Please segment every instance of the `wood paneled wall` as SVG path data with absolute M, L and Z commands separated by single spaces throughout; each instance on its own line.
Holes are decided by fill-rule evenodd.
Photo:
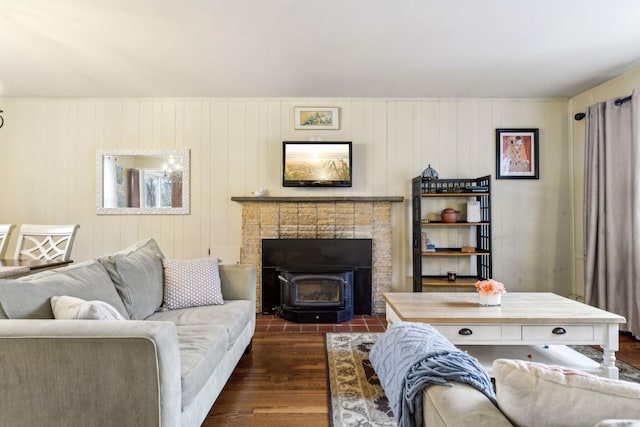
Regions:
M 405 196 L 407 201 L 393 206 L 393 290 L 409 290 L 411 270 L 410 241 L 410 180 L 430 163 L 443 177 L 472 177 L 495 173 L 495 129 L 502 127 L 540 128 L 540 180 L 500 180 L 493 183 L 494 276 L 515 291 L 555 291 L 567 295 L 572 288 L 571 259 L 572 247 L 571 160 L 569 149 L 567 100 L 487 99 L 229 99 L 207 98 L 187 99 L 0 99 L 6 123 L 0 131 L 0 174 L 3 184 L 0 223 L 80 223 L 73 256 L 78 262 L 124 248 L 132 242 L 151 236 L 156 238 L 167 257 L 185 258 L 217 256 L 230 264 L 239 260 L 241 237 L 241 205 L 230 200 L 231 196 L 247 196 L 262 186 L 272 195 L 328 195 Z M 187 216 L 100 216 L 95 214 L 95 150 L 115 148 L 187 148 L 191 150 L 191 214 Z M 354 144 L 354 185 L 348 189 L 298 189 L 281 187 L 281 140 L 313 140 L 351 140 Z M 338 106 L 341 113 L 341 129 L 330 131 L 292 130 L 293 106 Z

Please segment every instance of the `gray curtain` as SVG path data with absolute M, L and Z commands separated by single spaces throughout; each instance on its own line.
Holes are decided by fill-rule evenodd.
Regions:
M 584 203 L 585 269 L 585 300 L 589 304 L 623 316 L 628 320 L 620 329 L 632 332 L 636 337 L 640 337 L 640 312 L 638 300 L 640 293 L 640 92 L 635 90 L 630 101 L 616 107 L 613 99 L 590 106 L 587 111 L 586 130 Z

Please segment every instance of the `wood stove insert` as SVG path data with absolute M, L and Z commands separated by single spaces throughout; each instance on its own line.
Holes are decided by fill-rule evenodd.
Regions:
M 353 316 L 353 271 L 327 271 L 320 273 L 281 271 L 278 277 L 280 281 L 280 295 L 281 305 L 276 309 L 276 313 L 287 320 L 302 323 L 334 323 L 350 320 Z
M 351 291 L 352 314 L 372 314 L 372 239 L 262 239 L 262 314 L 281 314 L 281 307 L 285 296 L 281 296 L 281 275 L 290 282 L 290 279 L 281 273 L 286 272 L 299 275 L 317 274 L 322 275 L 331 275 L 352 274 L 352 289 L 342 292 L 345 296 Z M 344 320 L 306 319 L 306 316 L 296 316 L 299 318 L 289 320 L 301 322 L 339 322 Z M 350 310 L 347 308 L 341 309 L 336 306 L 331 307 L 331 311 Z M 326 305 L 315 310 L 329 311 Z M 297 311 L 304 311 L 300 307 L 305 306 L 298 303 Z M 285 305 L 292 306 L 290 302 L 286 301 Z

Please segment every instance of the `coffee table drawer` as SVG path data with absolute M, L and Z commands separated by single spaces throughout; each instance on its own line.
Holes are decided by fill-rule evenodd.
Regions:
M 557 341 L 567 342 L 575 341 L 594 340 L 594 325 L 560 325 L 556 326 L 550 325 L 523 325 L 522 330 L 523 340 L 552 342 Z
M 451 341 L 459 342 L 464 340 L 475 341 L 483 340 L 490 341 L 500 340 L 502 333 L 502 327 L 498 325 L 434 325 L 441 333 Z

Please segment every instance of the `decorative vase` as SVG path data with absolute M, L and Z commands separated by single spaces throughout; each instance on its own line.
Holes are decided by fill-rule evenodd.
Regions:
M 479 301 L 480 305 L 485 306 L 500 306 L 501 304 L 501 299 L 502 293 L 486 294 L 479 293 Z
M 445 223 L 453 223 L 457 222 L 460 211 L 451 208 L 447 208 L 441 211 L 441 221 Z

